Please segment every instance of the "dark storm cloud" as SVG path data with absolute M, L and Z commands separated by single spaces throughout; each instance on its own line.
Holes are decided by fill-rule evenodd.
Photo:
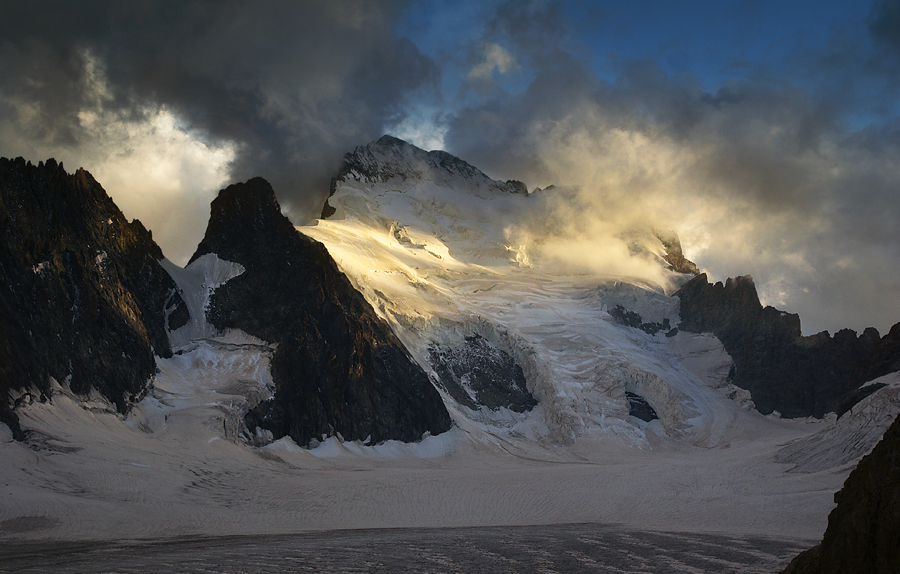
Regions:
M 869 28 L 874 38 L 895 50 L 900 51 L 900 4 L 895 0 L 879 0 L 874 3 L 872 11 L 869 18 Z
M 77 146 L 85 136 L 79 112 L 99 107 L 116 112 L 120 117 L 138 119 L 160 105 L 172 111 L 195 133 L 205 134 L 209 141 L 233 141 L 238 151 L 231 170 L 235 180 L 260 174 L 272 180 L 282 199 L 293 206 L 296 220 L 315 215 L 328 188 L 328 180 L 344 153 L 379 136 L 384 125 L 397 117 L 408 96 L 417 89 L 429 90 L 438 72 L 410 41 L 396 37 L 391 26 L 404 3 L 354 0 L 282 1 L 254 3 L 219 1 L 165 2 L 71 2 L 7 3 L 0 21 L 0 100 L 12 116 L 11 102 L 39 116 L 40 132 L 29 136 L 46 143 Z M 100 104 L 85 82 L 91 62 L 101 68 L 108 86 Z
M 893 52 L 899 47 L 900 9 L 895 1 L 875 4 L 866 26 L 836 31 L 825 47 L 799 47 L 787 61 L 758 63 L 751 69 L 736 61 L 742 72 L 709 90 L 695 77 L 667 71 L 650 59 L 611 58 L 614 79 L 601 79 L 568 33 L 557 3 L 501 4 L 479 42 L 506 42 L 513 56 L 533 67 L 534 80 L 522 92 L 506 92 L 466 108 L 454 117 L 445 136 L 447 149 L 463 157 L 478 157 L 481 166 L 497 177 L 525 179 L 530 186 L 554 183 L 581 185 L 580 211 L 557 205 L 571 225 L 555 232 L 572 252 L 571 236 L 582 237 L 585 254 L 600 241 L 583 231 L 595 228 L 608 235 L 611 224 L 622 232 L 642 221 L 679 230 L 689 251 L 718 279 L 751 272 L 768 303 L 802 314 L 805 331 L 874 325 L 883 330 L 899 319 L 900 253 L 896 239 L 900 226 L 900 138 L 895 87 L 900 79 Z

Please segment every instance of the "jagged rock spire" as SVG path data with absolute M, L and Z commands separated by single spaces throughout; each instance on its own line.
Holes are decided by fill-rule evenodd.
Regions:
M 210 299 L 208 320 L 218 328 L 236 328 L 277 345 L 270 369 L 276 386 L 274 398 L 259 405 L 245 417 L 248 427 L 270 430 L 276 438 L 288 435 L 304 446 L 325 436 L 339 435 L 347 440 L 418 440 L 427 432 L 435 435 L 450 428 L 450 418 L 439 395 L 422 369 L 415 363 L 401 343 L 339 269 L 323 245 L 296 231 L 279 209 L 272 187 L 261 177 L 223 189 L 212 205 L 212 214 L 207 231 L 192 260 L 208 252 L 241 265 L 247 270 L 217 289 Z

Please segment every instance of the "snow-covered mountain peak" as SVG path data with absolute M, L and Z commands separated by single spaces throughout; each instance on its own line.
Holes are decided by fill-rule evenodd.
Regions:
M 388 321 L 417 361 L 442 383 L 448 408 L 456 420 L 477 434 L 526 437 L 537 442 L 570 443 L 577 437 L 622 441 L 631 446 L 647 444 L 647 432 L 691 444 L 712 446 L 728 440 L 727 426 L 734 416 L 748 416 L 738 403 L 722 396 L 731 360 L 714 339 L 677 335 L 677 301 L 665 295 L 670 286 L 689 277 L 674 270 L 680 261 L 666 261 L 667 244 L 680 247 L 672 236 L 661 238 L 649 228 L 622 235 L 607 245 L 578 240 L 565 244 L 566 224 L 552 211 L 550 202 L 565 199 L 573 191 L 560 187 L 538 194 L 498 193 L 498 185 L 474 167 L 444 152 L 427 152 L 388 136 L 348 154 L 344 171 L 336 178 L 324 219 L 300 230 L 321 242 L 381 317 Z M 488 402 L 473 407 L 471 402 L 496 391 L 481 384 L 479 372 L 494 380 L 518 381 L 516 373 L 500 372 L 507 361 L 506 356 L 521 370 L 529 395 L 538 403 L 534 410 L 520 412 Z M 656 423 L 644 423 L 629 415 L 631 398 L 645 401 L 659 417 Z M 615 266 L 600 268 L 595 261 L 615 259 Z M 632 318 L 638 328 L 624 327 L 622 317 Z M 482 357 L 501 357 L 485 367 Z M 490 352 L 473 353 L 474 347 L 482 345 Z
M 516 193 L 527 194 L 527 188 L 522 182 L 509 180 L 505 182 L 492 179 L 470 164 L 444 151 L 426 151 L 393 136 L 385 135 L 378 140 L 357 148 L 345 156 L 344 164 L 336 180 L 344 182 L 355 181 L 372 184 L 381 183 L 406 184 L 425 181 L 460 190 L 474 190 L 501 193 Z

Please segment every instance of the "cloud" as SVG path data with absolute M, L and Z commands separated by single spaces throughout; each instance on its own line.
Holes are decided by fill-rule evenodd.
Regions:
M 512 54 L 498 44 L 491 42 L 485 42 L 481 48 L 482 59 L 470 69 L 466 77 L 466 88 L 470 89 L 481 95 L 486 95 L 497 88 L 494 76 L 495 72 L 500 75 L 505 74 L 518 68 L 518 64 Z
M 409 98 L 419 90 L 432 90 L 439 72 L 410 41 L 397 37 L 392 27 L 405 2 L 391 1 L 374 3 L 357 0 L 242 2 L 233 1 L 143 2 L 90 1 L 86 2 L 47 2 L 36 8 L 23 2 L 5 6 L 0 26 L 0 131 L 13 137 L 0 142 L 0 155 L 24 155 L 46 150 L 65 150 L 67 166 L 80 162 L 95 172 L 101 159 L 91 154 L 95 134 L 84 128 L 84 113 L 93 113 L 113 132 L 148 141 L 120 141 L 121 146 L 142 149 L 152 145 L 153 135 L 146 129 L 164 113 L 176 119 L 175 129 L 215 151 L 227 148 L 229 178 L 240 181 L 259 174 L 272 181 L 284 207 L 298 224 L 316 215 L 328 191 L 328 182 L 344 154 L 358 144 L 378 138 L 386 124 L 398 121 Z M 170 196 L 145 197 L 130 216 L 143 217 Z M 104 94 L 97 91 L 96 68 L 102 69 Z M 204 183 L 219 179 L 219 154 L 209 169 L 217 175 Z M 108 184 L 115 197 L 130 193 Z M 197 182 L 182 179 L 183 190 Z M 189 154 L 192 146 L 173 147 Z
M 108 105 L 113 96 L 102 64 L 86 50 L 76 55 L 80 60 L 80 81 L 73 86 L 79 108 L 71 107 L 71 121 L 58 124 L 50 120 L 41 100 L 6 99 L 11 111 L 6 122 L 0 122 L 0 136 L 4 149 L 33 159 L 55 157 L 67 163 L 70 171 L 79 166 L 89 166 L 93 175 L 110 194 L 127 217 L 139 219 L 154 232 L 167 257 L 179 263 L 185 263 L 202 237 L 210 203 L 219 189 L 228 183 L 231 165 L 238 148 L 231 142 L 207 143 L 201 134 L 193 134 L 178 124 L 178 118 L 163 106 L 148 106 L 123 109 Z M 36 139 L 32 134 L 45 134 Z
M 873 37 L 878 41 L 883 43 L 891 49 L 900 52 L 900 5 L 896 1 L 888 0 L 878 0 L 873 5 L 868 21 L 869 29 Z
M 482 80 L 490 78 L 495 70 L 500 74 L 504 74 L 517 67 L 514 57 L 506 50 L 501 46 L 495 43 L 486 43 L 484 46 L 484 60 L 472 68 L 467 76 L 470 81 Z
M 807 52 L 773 70 L 807 69 L 804 75 L 761 74 L 723 80 L 714 91 L 707 90 L 693 77 L 669 73 L 650 60 L 619 61 L 614 82 L 601 80 L 580 52 L 567 47 L 571 40 L 562 22 L 537 3 L 529 11 L 503 5 L 480 43 L 499 37 L 515 48 L 512 56 L 531 66 L 535 78 L 521 94 L 487 98 L 468 106 L 449 121 L 445 141 L 451 153 L 478 159 L 480 166 L 496 177 L 524 179 L 530 186 L 555 183 L 578 188 L 577 196 L 546 201 L 545 216 L 556 224 L 518 232 L 575 265 L 594 260 L 601 268 L 623 267 L 622 248 L 634 230 L 654 226 L 673 229 L 680 234 L 687 254 L 717 279 L 748 273 L 754 275 L 763 301 L 802 315 L 805 333 L 850 326 L 858 330 L 873 324 L 883 332 L 900 318 L 900 249 L 896 240 L 900 225 L 900 202 L 896 201 L 900 170 L 900 121 L 876 101 L 858 105 L 865 93 L 878 99 L 897 78 L 883 66 L 854 67 L 858 62 L 872 62 L 891 46 L 893 13 L 879 3 L 865 28 L 852 38 L 839 37 L 815 55 Z M 828 69 L 820 68 L 837 45 L 856 47 L 844 65 L 828 60 Z M 828 71 L 858 83 L 841 91 L 826 77 Z M 860 125 L 860 113 L 869 119 Z
M 59 160 L 92 170 L 128 215 L 143 219 L 173 259 L 183 260 L 205 228 L 209 197 L 224 183 L 260 175 L 271 180 L 287 213 L 298 224 L 317 214 L 343 153 L 380 136 L 386 127 L 426 148 L 443 147 L 500 179 L 524 179 L 529 186 L 566 185 L 578 190 L 535 196 L 544 216 L 508 228 L 510 241 L 530 243 L 564 267 L 630 273 L 653 280 L 654 272 L 627 254 L 637 229 L 666 226 L 679 232 L 687 254 L 716 278 L 753 273 L 764 300 L 803 315 L 805 331 L 874 325 L 883 331 L 900 316 L 900 242 L 900 203 L 896 199 L 900 160 L 900 45 L 897 2 L 877 0 L 864 21 L 845 23 L 820 43 L 804 43 L 802 32 L 765 52 L 767 59 L 745 61 L 739 48 L 716 53 L 717 79 L 697 78 L 676 67 L 680 51 L 634 59 L 613 52 L 595 56 L 581 41 L 585 24 L 572 21 L 579 5 L 541 0 L 472 3 L 461 10 L 434 3 L 456 19 L 440 45 L 427 45 L 433 60 L 395 32 L 405 13 L 424 18 L 422 7 L 405 1 L 323 0 L 120 2 L 93 0 L 81 2 L 8 3 L 0 27 L 0 155 Z M 691 48 L 683 54 L 702 54 L 674 23 L 663 35 L 667 44 Z M 608 16 L 587 10 L 598 23 Z

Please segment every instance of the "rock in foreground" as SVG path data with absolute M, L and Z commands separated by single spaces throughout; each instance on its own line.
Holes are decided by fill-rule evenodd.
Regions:
M 843 487 L 835 496 L 836 508 L 829 514 L 828 525 L 822 543 L 804 552 L 792 561 L 783 574 L 885 574 L 896 573 L 900 567 L 900 417 L 891 426 L 870 454 L 864 457 L 845 482 Z

